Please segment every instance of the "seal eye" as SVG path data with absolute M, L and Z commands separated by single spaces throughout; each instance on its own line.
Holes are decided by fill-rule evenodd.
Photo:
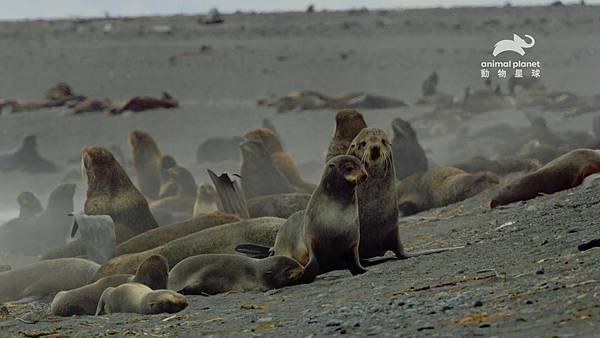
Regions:
M 360 144 L 361 148 L 362 147 L 366 146 L 366 142 L 364 141 L 363 140 Z

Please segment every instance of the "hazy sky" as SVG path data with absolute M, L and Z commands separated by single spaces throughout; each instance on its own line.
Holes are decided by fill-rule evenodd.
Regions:
M 157 14 L 193 14 L 204 13 L 214 6 L 218 7 L 221 12 L 233 12 L 237 10 L 249 11 L 253 10 L 259 11 L 303 10 L 311 3 L 315 5 L 317 9 L 343 9 L 363 7 L 374 8 L 429 7 L 442 6 L 447 7 L 461 5 L 502 5 L 507 1 L 481 0 L 323 0 L 310 1 L 306 0 L 212 0 L 0 0 L 0 20 L 34 18 L 59 18 L 79 16 L 103 16 L 106 11 L 113 16 L 152 15 Z M 553 0 L 511 0 L 512 5 L 548 4 Z M 587 3 L 600 4 L 600 0 L 587 0 Z M 566 3 L 579 2 L 575 0 L 562 0 Z

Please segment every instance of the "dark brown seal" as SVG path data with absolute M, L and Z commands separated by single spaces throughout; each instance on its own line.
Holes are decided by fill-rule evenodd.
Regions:
M 179 106 L 177 101 L 168 93 L 164 92 L 160 98 L 151 97 L 147 96 L 137 96 L 129 99 L 118 105 L 114 107 L 110 110 L 110 114 L 116 115 L 121 114 L 126 111 L 139 112 L 146 110 L 161 108 L 167 109 L 170 108 L 175 108 Z
M 395 169 L 397 179 L 401 180 L 404 178 L 419 172 L 425 172 L 428 168 L 428 161 L 424 151 L 418 141 L 416 133 L 409 123 L 400 118 L 396 118 L 391 122 L 393 133 L 392 146 Z
M 352 141 L 361 130 L 367 127 L 362 115 L 354 109 L 342 109 L 336 113 L 335 119 L 336 121 L 333 138 L 330 142 L 325 160 L 326 162 L 335 156 L 346 154 L 347 151 Z

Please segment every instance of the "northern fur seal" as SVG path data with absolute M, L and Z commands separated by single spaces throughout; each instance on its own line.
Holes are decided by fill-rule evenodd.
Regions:
M 175 166 L 167 170 L 169 175 L 177 187 L 177 194 L 173 196 L 170 196 L 150 202 L 149 205 L 153 213 L 156 212 L 167 212 L 175 216 L 175 219 L 189 219 L 193 214 L 194 205 L 196 201 L 197 187 L 194 177 L 188 170 L 180 166 Z
M 105 289 L 130 282 L 136 282 L 146 285 L 154 290 L 163 289 L 167 287 L 168 272 L 169 268 L 165 258 L 157 255 L 150 257 L 141 264 L 134 275 L 125 274 L 109 276 L 101 279 L 93 283 L 71 290 L 58 292 L 54 298 L 50 306 L 50 314 L 60 316 L 85 315 L 94 315 L 100 298 Z
M 272 246 L 280 226 L 285 220 L 272 217 L 262 217 L 212 227 L 169 242 L 163 245 L 150 250 L 116 257 L 103 265 L 96 275 L 96 279 L 113 274 L 132 273 L 143 260 L 152 255 L 159 254 L 167 258 L 169 265 L 173 266 L 188 257 L 201 254 L 218 253 L 235 253 L 234 245 L 238 243 L 254 243 L 268 247 Z
M 502 158 L 496 160 L 492 160 L 482 156 L 476 156 L 470 160 L 453 166 L 469 173 L 476 173 L 484 171 L 488 171 L 500 175 L 505 175 L 510 173 L 523 171 L 530 172 L 539 169 L 542 165 L 538 160 L 532 159 Z
M 444 206 L 461 201 L 476 195 L 485 190 L 498 184 L 500 179 L 494 174 L 486 171 L 473 174 L 468 173 L 460 169 L 447 166 L 433 168 L 425 172 L 416 174 L 408 177 L 398 183 L 396 188 L 398 201 L 398 207 L 404 217 L 426 210 Z
M 169 242 L 208 228 L 223 224 L 231 223 L 240 221 L 240 218 L 236 216 L 217 211 L 212 213 L 193 218 L 182 222 L 163 226 L 147 231 L 129 239 L 116 247 L 116 256 L 132 253 L 140 252 L 152 249 L 165 244 Z
M 247 201 L 248 210 L 251 217 L 262 217 L 267 216 L 278 217 L 287 219 L 292 214 L 300 210 L 304 210 L 306 207 L 310 199 L 311 195 L 302 193 L 290 193 L 288 194 L 276 194 L 253 198 Z
M 74 289 L 80 287 L 89 283 L 100 266 L 92 261 L 78 258 L 64 258 L 54 260 L 40 261 L 8 271 L 0 273 L 0 303 L 13 302 L 17 301 L 22 302 L 28 302 L 39 299 L 60 291 Z
M 19 218 L 30 218 L 42 212 L 43 210 L 41 203 L 37 197 L 33 193 L 29 192 L 24 192 L 19 194 L 17 198 L 18 203 L 20 208 L 19 214 Z
M 406 258 L 447 251 L 454 248 L 443 248 L 411 253 L 405 252 L 401 241 L 397 222 L 399 213 L 397 203 L 396 188 L 396 178 L 391 144 L 384 131 L 376 128 L 365 128 L 359 132 L 351 144 L 347 154 L 360 158 L 368 174 L 367 179 L 357 187 L 360 223 L 360 236 L 359 253 L 362 260 L 377 256 L 382 256 L 388 251 L 393 251 L 397 258 Z
M 328 148 L 328 151 L 325 158 L 325 163 L 335 156 L 346 154 L 347 151 L 352 141 L 361 130 L 367 127 L 362 115 L 354 109 L 342 109 L 336 113 L 335 119 L 336 123 L 333 136 Z
M 300 192 L 301 190 L 291 184 L 285 176 L 277 168 L 262 141 L 254 140 L 247 140 L 240 145 L 242 157 L 241 173 L 244 196 L 248 199 L 273 194 Z
M 534 198 L 540 194 L 550 194 L 577 186 L 582 182 L 585 177 L 600 172 L 600 150 L 584 149 L 576 149 L 551 161 L 533 173 L 524 176 L 506 185 L 492 200 L 490 204 L 491 208 L 512 203 L 518 201 L 528 200 Z
M 101 112 L 106 110 L 111 106 L 111 102 L 108 100 L 86 99 L 77 103 L 73 108 L 73 114 L 80 114 L 88 112 Z
M 316 187 L 315 185 L 307 182 L 302 178 L 290 154 L 284 150 L 282 143 L 272 130 L 265 128 L 256 128 L 245 134 L 244 137 L 249 140 L 258 140 L 262 142 L 278 170 L 284 175 L 291 184 L 303 190 L 308 193 L 311 193 Z
M 308 281 L 313 280 L 317 275 L 336 269 L 348 269 L 354 275 L 366 272 L 360 263 L 359 250 L 360 234 L 359 213 L 356 186 L 365 180 L 367 175 L 362 164 L 356 157 L 347 155 L 338 155 L 327 162 L 320 184 L 312 195 L 305 212 L 305 216 L 303 236 L 308 252 L 309 261 L 305 267 L 303 280 Z
M 237 162 L 240 161 L 240 144 L 245 140 L 239 136 L 235 136 L 233 137 L 219 137 L 209 138 L 200 145 L 196 153 L 196 156 L 198 163 L 210 163 L 226 161 L 233 161 Z
M 129 142 L 132 149 L 133 159 L 133 165 L 136 172 L 139 188 L 142 193 L 149 198 L 154 199 L 158 198 L 161 186 L 161 161 L 162 155 L 155 141 L 147 132 L 140 130 L 134 130 L 129 133 Z
M 173 196 L 177 195 L 179 188 L 176 181 L 172 178 L 170 172 L 169 174 L 169 169 L 177 166 L 177 162 L 172 156 L 168 155 L 163 155 L 161 159 L 161 184 L 158 199 L 161 199 L 166 197 Z
M 195 217 L 217 211 L 218 210 L 217 203 L 218 198 L 217 193 L 214 187 L 210 184 L 205 183 L 198 186 L 196 196 L 196 200 L 194 204 L 193 213 L 193 217 Z
M 428 161 L 425 152 L 419 143 L 415 131 L 409 123 L 400 118 L 396 118 L 391 122 L 393 133 L 392 146 L 395 169 L 397 179 L 401 180 L 404 178 L 416 173 L 426 171 L 428 168 Z
M 185 296 L 170 290 L 153 290 L 149 287 L 143 284 L 133 282 L 129 282 L 115 287 L 108 287 L 101 295 L 95 314 L 97 316 L 103 314 L 120 313 L 157 314 L 162 313 L 175 313 L 184 309 L 188 304 Z
M 24 137 L 19 148 L 11 152 L 3 154 L 0 154 L 0 172 L 19 171 L 30 173 L 53 173 L 57 171 L 56 165 L 41 156 L 38 151 L 37 135 L 33 134 L 29 134 L 24 136 Z
M 151 97 L 147 96 L 137 96 L 129 99 L 112 108 L 109 112 L 114 115 L 121 114 L 126 111 L 139 112 L 146 110 L 161 108 L 167 109 L 170 108 L 177 108 L 179 105 L 177 101 L 168 93 L 164 92 L 160 98 Z
M 256 259 L 238 255 L 216 254 L 209 254 L 189 257 L 180 262 L 170 271 L 168 289 L 187 295 L 207 294 L 211 295 L 233 291 L 266 291 L 270 289 L 279 288 L 293 284 L 302 276 L 304 269 L 299 263 L 291 258 L 283 256 L 274 256 L 261 259 Z

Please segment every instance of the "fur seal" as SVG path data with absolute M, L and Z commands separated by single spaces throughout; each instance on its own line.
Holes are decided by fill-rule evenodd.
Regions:
M 600 172 L 600 150 L 584 149 L 582 148 L 571 151 L 551 161 L 533 173 L 524 176 L 506 185 L 492 200 L 490 204 L 491 208 L 512 203 L 514 202 L 528 200 L 534 198 L 540 194 L 550 194 L 577 186 L 582 182 L 584 178 L 592 174 Z
M 366 272 L 360 262 L 359 252 L 360 230 L 358 202 L 355 189 L 367 176 L 364 167 L 356 157 L 347 155 L 338 155 L 327 162 L 320 184 L 312 195 L 305 212 L 305 216 L 303 236 L 308 252 L 309 259 L 305 269 L 303 279 L 307 281 L 313 280 L 317 275 L 336 269 L 348 269 L 354 275 Z
M 333 136 L 328 148 L 328 151 L 325 158 L 325 163 L 335 156 L 345 154 L 347 151 L 352 141 L 361 130 L 367 127 L 367 125 L 363 118 L 362 114 L 352 109 L 342 109 L 336 113 L 335 119 L 336 123 Z
M 159 192 L 158 199 L 177 195 L 179 186 L 178 188 L 177 182 L 170 176 L 169 169 L 177 166 L 177 163 L 173 157 L 169 155 L 163 155 L 161 159 L 161 184 Z
M 261 259 L 256 259 L 239 255 L 217 254 L 207 254 L 189 257 L 183 260 L 173 267 L 169 275 L 168 289 L 187 295 L 195 295 L 206 294 L 211 295 L 233 291 L 237 292 L 250 291 L 265 291 L 294 284 L 303 274 L 304 268 L 296 261 L 286 256 L 274 256 Z
M 213 185 L 206 183 L 198 186 L 196 196 L 196 198 L 193 209 L 193 218 L 204 214 L 208 214 L 214 212 L 218 210 L 217 203 L 218 198 L 217 193 Z
M 161 186 L 161 173 L 162 155 L 156 143 L 153 139 L 147 132 L 140 130 L 134 130 L 129 133 L 129 142 L 132 149 L 133 157 L 133 164 L 137 177 L 139 189 L 144 195 L 151 199 L 158 198 Z
M 8 271 L 0 273 L 0 303 L 13 302 L 28 302 L 39 299 L 60 291 L 74 289 L 80 287 L 89 283 L 91 279 L 98 269 L 99 265 L 91 261 L 78 258 L 64 258 L 54 260 L 40 261 Z
M 393 251 L 396 257 L 400 259 L 447 251 L 455 248 L 442 248 L 410 253 L 405 252 L 401 240 L 397 223 L 399 212 L 397 204 L 396 183 L 396 177 L 391 144 L 384 131 L 377 128 L 365 128 L 355 137 L 348 150 L 348 155 L 352 155 L 360 159 L 366 170 L 368 175 L 367 179 L 356 188 L 357 192 L 360 223 L 360 235 L 359 254 L 362 260 L 383 255 L 388 251 Z
M 194 205 L 196 201 L 197 187 L 194 177 L 188 170 L 180 166 L 176 166 L 169 169 L 168 170 L 169 175 L 175 183 L 177 187 L 177 194 L 174 196 L 170 196 L 150 202 L 149 205 L 153 212 L 167 212 L 173 215 L 176 215 L 175 219 L 189 219 L 193 214 Z
M 316 187 L 315 185 L 307 182 L 302 178 L 290 154 L 284 150 L 281 142 L 272 130 L 265 128 L 258 128 L 252 130 L 244 135 L 245 138 L 249 140 L 261 140 L 278 170 L 284 175 L 291 184 L 303 190 L 308 193 L 311 193 Z
M 468 161 L 453 166 L 469 173 L 476 173 L 484 171 L 488 171 L 500 175 L 506 175 L 510 173 L 523 171 L 530 172 L 539 169 L 542 165 L 538 160 L 532 159 L 501 158 L 496 160 L 492 160 L 482 156 L 477 156 Z
M 178 223 L 163 226 L 147 231 L 129 239 L 117 246 L 115 256 L 120 256 L 126 254 L 140 252 L 156 248 L 169 242 L 206 229 L 219 225 L 241 221 L 240 218 L 236 216 L 217 211 L 212 213 L 196 217 L 192 219 Z
M 283 96 L 271 96 L 265 99 L 258 100 L 257 104 L 261 106 L 276 107 L 278 113 L 285 113 L 291 111 L 298 110 L 302 111 L 303 110 L 322 109 L 328 107 L 332 99 L 319 93 L 311 91 L 295 91 Z
M 245 140 L 239 136 L 232 137 L 219 137 L 209 138 L 200 145 L 196 153 L 197 163 L 210 163 L 226 161 L 233 161 L 237 162 L 240 161 L 240 144 Z
M 19 148 L 11 152 L 3 154 L 0 154 L 0 172 L 19 171 L 36 174 L 37 173 L 53 173 L 57 171 L 56 165 L 41 156 L 38 151 L 37 135 L 33 134 L 27 134 L 24 137 Z
M 291 184 L 285 176 L 277 168 L 273 160 L 264 146 L 263 142 L 256 140 L 247 140 L 240 145 L 242 157 L 241 175 L 242 179 L 242 187 L 244 195 L 247 199 L 273 194 L 300 192 L 301 190 Z
M 95 314 L 97 316 L 102 314 L 119 313 L 156 314 L 163 313 L 175 313 L 184 309 L 188 304 L 185 296 L 170 290 L 153 290 L 149 287 L 140 283 L 130 282 L 114 287 L 109 287 L 105 289 L 100 298 L 98 304 Z
M 128 99 L 109 110 L 110 114 L 115 115 L 121 114 L 126 111 L 139 112 L 146 110 L 161 108 L 167 109 L 172 108 L 176 108 L 179 106 L 177 101 L 169 93 L 163 92 L 162 96 L 158 98 L 146 96 L 138 96 Z
M 86 99 L 77 103 L 73 108 L 73 114 L 80 114 L 88 112 L 101 112 L 106 110 L 111 106 L 111 102 L 108 100 Z
M 392 146 L 394 162 L 396 173 L 396 177 L 400 180 L 413 174 L 426 171 L 428 168 L 428 161 L 425 152 L 419 143 L 415 131 L 409 123 L 400 118 L 396 118 L 391 122 L 393 133 Z
M 498 184 L 499 180 L 495 174 L 486 171 L 473 174 L 468 173 L 460 169 L 447 166 L 433 168 L 425 172 L 416 174 L 408 177 L 401 181 L 397 184 L 398 208 L 402 212 L 402 216 L 408 216 L 422 211 L 444 206 L 461 201 L 476 195 L 485 190 Z
M 24 192 L 19 194 L 17 198 L 18 203 L 20 208 L 19 214 L 19 218 L 31 218 L 38 214 L 42 212 L 43 210 L 41 203 L 37 197 L 33 193 L 29 192 Z
M 302 193 L 290 193 L 288 194 L 280 194 L 270 195 L 253 198 L 247 201 L 247 205 L 250 217 L 262 217 L 267 216 L 278 217 L 287 219 L 289 216 L 297 211 L 305 209 L 310 199 L 311 195 Z
M 159 254 L 165 257 L 169 261 L 169 266 L 173 266 L 188 257 L 201 254 L 218 253 L 235 253 L 234 245 L 238 243 L 254 243 L 268 247 L 272 246 L 280 226 L 286 220 L 272 217 L 262 217 L 212 227 L 169 242 L 161 246 L 141 252 L 118 256 L 103 265 L 96 275 L 96 279 L 115 274 L 132 273 L 143 260 L 152 255 Z
M 341 94 L 334 97 L 325 105 L 329 108 L 340 109 L 348 108 L 355 109 L 384 109 L 401 107 L 405 107 L 409 106 L 402 100 L 383 96 L 364 93 L 349 93 L 345 94 Z
M 128 282 L 136 282 L 146 285 L 154 290 L 163 289 L 167 288 L 168 272 L 169 268 L 165 258 L 157 255 L 148 258 L 140 265 L 134 275 L 125 274 L 109 276 L 101 279 L 93 283 L 71 290 L 58 292 L 54 298 L 50 306 L 50 314 L 58 316 L 87 315 L 94 315 L 97 308 L 98 302 L 104 290 L 110 287 L 115 287 Z

